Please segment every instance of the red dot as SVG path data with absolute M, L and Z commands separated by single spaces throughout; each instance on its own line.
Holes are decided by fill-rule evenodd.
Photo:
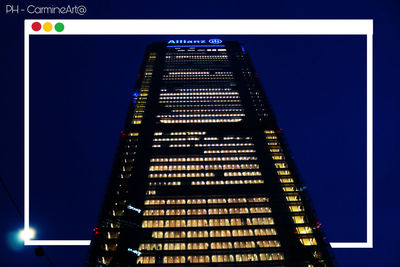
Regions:
M 39 31 L 41 28 L 41 24 L 38 22 L 34 22 L 32 25 L 32 30 L 37 31 Z

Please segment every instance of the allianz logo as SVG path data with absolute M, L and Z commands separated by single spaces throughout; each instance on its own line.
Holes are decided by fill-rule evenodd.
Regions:
M 207 42 L 207 40 L 170 40 L 169 39 L 168 44 L 206 44 Z M 221 44 L 223 41 L 219 39 L 210 39 L 209 38 L 208 43 L 213 44 Z

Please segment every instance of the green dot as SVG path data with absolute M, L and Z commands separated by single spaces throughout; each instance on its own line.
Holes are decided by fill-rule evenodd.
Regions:
M 54 27 L 57 32 L 62 32 L 64 29 L 64 24 L 62 23 L 56 23 Z

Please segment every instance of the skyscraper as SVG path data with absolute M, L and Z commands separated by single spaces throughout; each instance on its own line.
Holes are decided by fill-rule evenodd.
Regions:
M 95 230 L 89 262 L 89 266 L 132 266 L 138 264 L 159 265 L 163 264 L 182 265 L 186 264 L 239 266 L 244 265 L 275 266 L 332 266 L 332 261 L 327 244 L 307 198 L 304 186 L 300 180 L 260 83 L 243 46 L 236 42 L 223 42 L 218 39 L 174 40 L 163 43 L 154 43 L 148 46 L 135 89 L 120 142 L 98 226 Z

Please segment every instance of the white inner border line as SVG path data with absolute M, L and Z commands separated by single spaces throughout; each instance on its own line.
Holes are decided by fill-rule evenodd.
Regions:
M 29 39 L 30 35 L 365 35 L 367 42 L 367 191 L 367 242 L 330 242 L 331 248 L 373 248 L 373 20 L 369 19 L 363 20 L 261 20 L 257 19 L 249 20 L 232 19 L 228 20 L 167 20 L 163 19 L 135 20 L 69 20 L 65 19 L 55 20 L 25 20 L 24 29 L 24 231 L 29 230 Z M 90 240 L 25 240 L 24 245 L 90 245 Z M 40 22 L 43 26 L 44 22 L 50 22 L 53 26 L 58 22 L 62 22 L 65 26 L 64 32 L 59 33 L 54 30 L 45 33 L 43 29 L 37 32 L 33 31 L 30 25 L 34 22 Z

